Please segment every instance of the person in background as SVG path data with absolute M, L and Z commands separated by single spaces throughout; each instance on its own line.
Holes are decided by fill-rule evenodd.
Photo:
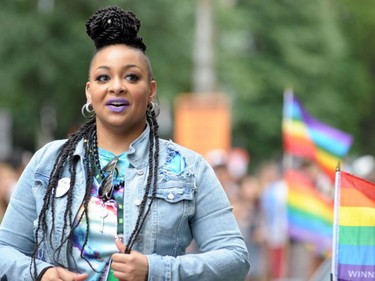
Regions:
M 11 194 L 16 183 L 18 178 L 16 170 L 10 165 L 4 162 L 5 163 L 0 163 L 0 224 L 7 208 Z
M 288 276 L 289 235 L 287 225 L 287 187 L 281 173 L 278 163 L 271 161 L 261 165 L 258 175 L 261 188 L 261 196 L 260 200 L 261 204 L 262 215 L 264 219 L 264 223 L 266 238 L 266 247 L 267 265 L 269 276 L 269 280 L 281 280 Z
M 8 257 L 0 260 L 0 277 L 9 280 L 76 280 L 130 280 L 135 281 L 154 280 L 167 280 L 244 281 L 250 266 L 245 243 L 232 212 L 232 208 L 223 188 L 210 165 L 202 156 L 173 142 L 159 138 L 158 131 L 156 93 L 157 86 L 143 40 L 138 34 L 141 23 L 134 13 L 114 6 L 97 10 L 86 23 L 86 30 L 97 48 L 89 67 L 89 78 L 85 89 L 87 102 L 81 110 L 88 117 L 88 121 L 66 139 L 51 142 L 36 152 L 25 169 L 17 184 L 0 228 L 0 257 Z M 199 250 L 198 254 L 185 254 L 186 248 L 194 238 Z
M 229 168 L 229 154 L 226 150 L 220 149 L 215 149 L 210 151 L 205 155 L 205 159 L 206 159 L 213 169 L 215 173 L 231 203 L 238 198 L 238 194 L 239 186 L 238 180 L 232 174 Z
M 266 239 L 264 226 L 264 222 L 261 210 L 260 201 L 260 187 L 259 180 L 254 175 L 244 175 L 239 182 L 239 190 L 238 197 L 233 203 L 234 213 L 245 240 L 250 257 L 251 268 L 249 272 L 246 280 L 251 281 L 266 281 L 265 254 L 265 239 Z

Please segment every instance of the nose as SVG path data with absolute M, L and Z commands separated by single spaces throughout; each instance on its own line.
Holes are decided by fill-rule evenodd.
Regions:
M 113 78 L 110 85 L 109 91 L 114 94 L 120 94 L 126 91 L 125 81 L 123 79 L 119 78 Z

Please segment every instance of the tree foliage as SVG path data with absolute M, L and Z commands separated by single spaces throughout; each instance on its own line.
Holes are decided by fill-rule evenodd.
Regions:
M 369 87 L 363 84 L 362 67 L 352 54 L 346 31 L 342 26 L 342 16 L 336 2 L 324 0 L 312 1 L 286 1 L 268 1 L 239 1 L 238 5 L 233 6 L 233 13 L 228 13 L 225 7 L 219 10 L 221 22 L 220 55 L 218 59 L 220 66 L 220 81 L 233 96 L 235 111 L 234 137 L 237 144 L 246 147 L 255 159 L 267 157 L 281 157 L 281 124 L 283 93 L 285 88 L 292 87 L 295 93 L 302 101 L 310 113 L 321 121 L 356 135 L 359 133 L 358 123 L 361 118 L 359 111 L 353 111 L 353 101 L 357 104 L 358 93 L 355 85 L 362 84 L 362 88 Z M 361 93 L 366 95 L 366 89 Z
M 215 22 L 215 64 L 219 91 L 229 94 L 233 105 L 233 145 L 248 149 L 254 162 L 273 157 L 282 157 L 281 126 L 283 92 L 286 87 L 291 87 L 310 113 L 321 121 L 344 130 L 354 135 L 355 139 L 352 154 L 372 153 L 375 148 L 375 132 L 372 120 L 372 109 L 375 104 L 373 75 L 375 62 L 373 30 L 375 26 L 373 2 L 369 0 L 360 2 L 331 0 L 301 1 L 281 0 L 274 1 L 246 0 L 214 0 Z M 37 149 L 36 137 L 40 126 L 40 112 L 46 105 L 56 109 L 57 126 L 53 133 L 55 138 L 64 137 L 72 127 L 79 125 L 82 120 L 80 109 L 85 102 L 84 88 L 87 78 L 88 67 L 94 50 L 91 42 L 85 32 L 85 22 L 96 8 L 112 5 L 117 5 L 134 11 L 142 20 L 141 34 L 144 38 L 157 80 L 159 98 L 168 100 L 172 104 L 175 96 L 182 92 L 190 92 L 192 87 L 192 52 L 195 17 L 195 1 L 156 0 L 152 1 L 88 1 L 78 0 L 52 1 L 54 9 L 45 11 L 38 5 L 44 1 L 5 0 L 0 11 L 0 105 L 11 110 L 14 120 L 14 145 L 31 150 Z

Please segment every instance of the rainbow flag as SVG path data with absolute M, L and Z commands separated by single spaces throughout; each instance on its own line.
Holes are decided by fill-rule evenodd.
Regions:
M 333 200 L 322 196 L 320 192 L 315 187 L 307 177 L 300 171 L 290 169 L 285 172 L 284 178 L 288 187 L 287 207 L 288 215 L 288 227 L 290 237 L 299 241 L 307 242 L 313 246 L 315 251 L 322 253 L 326 253 L 331 250 L 332 243 L 333 223 Z
M 322 171 L 330 177 L 333 183 L 336 168 L 340 160 L 346 156 L 352 144 L 353 140 L 352 136 L 338 129 L 329 126 L 320 122 L 309 115 L 300 102 L 291 91 L 286 91 L 284 98 L 284 102 L 282 130 L 284 150 L 292 155 L 307 158 L 313 160 L 318 164 Z
M 335 213 L 334 220 L 333 249 L 332 270 L 333 280 L 341 281 L 352 280 L 354 281 L 375 280 L 375 184 L 350 174 L 339 170 L 336 174 L 335 195 Z

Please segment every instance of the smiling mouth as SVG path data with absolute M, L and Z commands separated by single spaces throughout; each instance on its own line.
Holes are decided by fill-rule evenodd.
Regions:
M 110 111 L 118 113 L 124 111 L 129 106 L 129 102 L 128 101 L 124 99 L 125 100 L 114 100 L 112 99 L 107 101 L 106 105 Z

